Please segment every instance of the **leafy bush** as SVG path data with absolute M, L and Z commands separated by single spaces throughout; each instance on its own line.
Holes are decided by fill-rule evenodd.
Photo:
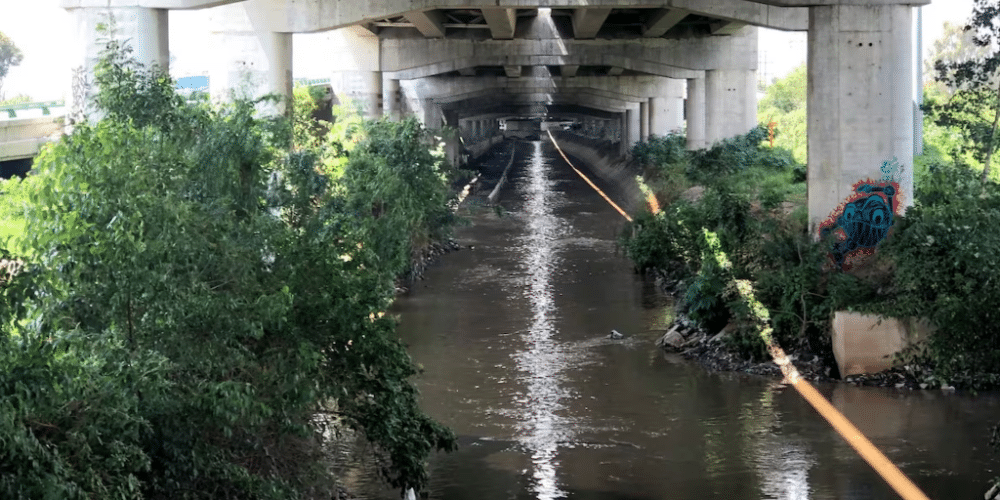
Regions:
M 728 176 L 741 172 L 757 163 L 761 153 L 761 144 L 767 137 L 767 129 L 762 126 L 757 126 L 746 134 L 741 136 L 725 139 L 709 148 L 693 152 L 687 172 L 688 178 L 695 183 L 705 185 L 710 185 L 725 181 Z
M 312 424 L 317 415 L 327 415 L 364 433 L 386 459 L 383 472 L 393 486 L 420 488 L 428 480 L 423 460 L 433 449 L 452 449 L 455 436 L 421 412 L 409 378 L 417 372 L 385 312 L 410 249 L 401 243 L 386 247 L 376 236 L 397 235 L 400 242 L 442 234 L 444 185 L 414 123 L 369 125 L 352 154 L 341 162 L 356 178 L 347 181 L 327 173 L 321 159 L 345 150 L 332 147 L 287 154 L 290 124 L 256 117 L 255 102 L 241 101 L 219 108 L 186 104 L 171 94 L 173 83 L 160 72 L 129 68 L 131 62 L 112 45 L 97 75 L 104 120 L 79 126 L 36 159 L 37 175 L 4 183 L 3 191 L 20 203 L 4 214 L 33 229 L 3 242 L 26 267 L 14 279 L 0 279 L 0 291 L 12 302 L 0 311 L 0 498 L 290 498 L 331 496 L 332 483 L 321 463 L 321 436 Z M 146 94 L 157 96 L 140 109 L 129 99 Z M 385 204 L 379 214 L 373 213 L 374 199 Z
M 758 121 L 766 125 L 775 123 L 775 136 L 774 147 L 784 149 L 790 152 L 797 164 L 804 165 L 806 161 L 807 145 L 807 104 L 806 100 L 807 80 L 807 66 L 803 64 L 782 79 L 777 80 L 767 87 L 765 96 L 761 99 L 758 105 Z
M 956 168 L 936 168 L 931 170 L 929 180 L 916 194 L 918 203 L 897 221 L 892 237 L 883 244 L 880 255 L 895 265 L 890 298 L 876 305 L 876 312 L 899 317 L 925 317 L 939 329 L 927 342 L 924 358 L 930 362 L 935 373 L 931 382 L 979 386 L 1000 383 L 1000 353 L 996 341 L 1000 332 L 995 304 L 1000 295 L 1000 283 L 991 277 L 1000 274 L 1000 234 L 996 230 L 1000 221 L 1000 187 L 993 183 L 981 184 L 971 170 Z
M 643 165 L 648 165 L 657 168 L 664 165 L 668 165 L 686 161 L 689 156 L 686 136 L 672 133 L 665 136 L 650 136 L 646 142 L 637 142 L 633 147 L 631 153 L 634 159 Z

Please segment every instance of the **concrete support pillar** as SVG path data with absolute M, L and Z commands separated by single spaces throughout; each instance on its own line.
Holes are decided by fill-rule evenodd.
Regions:
M 649 101 L 649 124 L 650 122 L 649 134 L 656 136 L 662 136 L 666 135 L 666 117 L 665 103 L 666 99 L 662 97 L 652 97 Z
M 855 185 L 863 181 L 894 183 L 893 209 L 899 212 L 913 201 L 913 136 L 911 19 L 912 7 L 902 5 L 862 6 L 858 5 L 810 7 L 808 43 L 808 203 L 810 224 L 814 229 L 832 216 L 839 205 L 856 197 Z
M 383 109 L 383 115 L 392 121 L 399 121 L 401 118 L 401 109 L 400 102 L 401 98 L 400 87 L 400 82 L 398 79 L 384 78 L 382 87 L 383 91 L 382 99 Z
M 421 100 L 422 113 L 421 114 L 421 120 L 425 128 L 432 130 L 436 130 L 441 128 L 443 119 L 440 108 L 436 104 L 432 98 L 425 98 Z
M 374 71 L 366 72 L 362 71 L 362 79 L 368 84 L 363 87 L 362 106 L 365 116 L 372 119 L 377 119 L 383 116 L 383 110 L 385 106 L 383 102 L 384 92 L 382 71 Z
M 131 56 L 138 62 L 148 67 L 156 65 L 165 71 L 169 70 L 169 35 L 167 10 L 136 7 L 108 8 L 70 8 L 74 24 L 74 43 L 68 47 L 73 53 L 71 81 L 71 90 L 67 104 L 71 121 L 81 121 L 86 114 L 95 120 L 100 118 L 94 111 L 91 101 L 97 90 L 94 78 L 94 69 L 105 46 L 103 42 L 109 36 L 128 44 L 133 50 Z M 110 32 L 106 35 L 97 32 L 98 24 L 108 25 Z
M 644 99 L 639 104 L 639 110 L 640 120 L 639 127 L 640 133 L 639 140 L 642 142 L 647 142 L 649 134 L 650 117 L 649 106 L 649 101 Z
M 708 70 L 705 78 L 706 142 L 709 146 L 723 139 L 744 134 L 757 125 L 756 109 L 756 72 L 752 70 Z
M 650 134 L 662 137 L 683 128 L 683 99 L 685 81 L 665 78 L 660 88 L 660 95 L 650 99 Z
M 630 108 L 626 110 L 627 119 L 626 138 L 626 151 L 630 151 L 633 145 L 640 141 L 640 109 Z
M 462 144 L 462 121 L 458 120 L 457 113 L 453 110 L 448 110 L 440 109 L 441 124 L 437 127 L 444 143 L 445 164 L 450 167 L 455 167 L 459 166 Z M 450 127 L 450 130 L 446 132 L 444 126 Z
M 210 74 L 210 89 L 213 97 L 227 98 L 231 93 L 253 99 L 270 93 L 280 95 L 284 102 L 262 105 L 260 111 L 265 114 L 283 114 L 291 108 L 285 104 L 292 99 L 292 55 L 293 49 L 291 33 L 275 33 L 268 30 L 262 12 L 245 2 L 213 8 L 211 12 L 211 24 L 217 29 L 213 34 L 213 61 Z
M 619 118 L 617 121 L 617 125 L 616 138 L 619 144 L 619 153 L 624 156 L 628 152 L 627 137 L 628 116 L 627 111 L 619 112 Z
M 687 80 L 686 120 L 687 148 L 690 150 L 697 150 L 705 147 L 706 128 L 705 89 L 705 78 L 693 78 Z

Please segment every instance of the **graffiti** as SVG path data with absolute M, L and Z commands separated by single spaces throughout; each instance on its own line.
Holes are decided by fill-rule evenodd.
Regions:
M 86 106 L 90 85 L 84 67 L 80 66 L 72 70 L 72 85 L 71 89 L 72 95 L 72 108 L 69 112 L 68 118 L 70 123 L 80 123 L 85 120 L 86 112 Z
M 853 186 L 854 193 L 831 214 L 827 221 L 820 225 L 820 236 L 824 237 L 833 234 L 835 239 L 831 251 L 831 257 L 839 268 L 847 270 L 874 253 L 877 245 L 889 235 L 899 206 L 900 196 L 899 180 L 904 170 L 896 158 L 882 163 L 881 168 L 882 177 L 878 182 L 870 179 L 860 181 Z

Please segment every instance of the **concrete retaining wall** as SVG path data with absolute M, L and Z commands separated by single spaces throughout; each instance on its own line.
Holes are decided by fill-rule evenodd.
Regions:
M 644 196 L 636 179 L 641 172 L 637 164 L 628 160 L 619 154 L 619 148 L 617 143 L 582 138 L 566 132 L 551 131 L 561 149 L 572 159 L 577 168 L 589 170 L 608 187 L 608 195 L 626 211 L 632 213 L 640 209 L 644 203 Z
M 503 135 L 496 135 L 472 144 L 466 144 L 465 147 L 469 154 L 469 159 L 473 160 L 477 159 L 487 152 L 496 144 L 504 140 Z

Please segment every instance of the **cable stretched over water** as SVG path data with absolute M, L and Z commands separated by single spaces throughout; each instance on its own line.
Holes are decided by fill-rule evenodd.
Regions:
M 758 324 L 758 333 L 767 346 L 774 361 L 780 368 L 787 383 L 791 384 L 799 393 L 885 481 L 903 500 L 929 500 L 929 498 L 854 425 L 807 381 L 801 377 L 797 369 L 771 335 L 769 312 L 756 298 L 751 283 L 747 280 L 733 280 L 740 297 L 745 301 Z M 619 212 L 630 223 L 633 219 L 616 204 L 570 162 L 552 135 L 551 131 L 547 131 L 550 139 L 567 164 Z M 704 230 L 706 241 L 719 267 L 726 269 L 731 268 L 731 264 L 719 245 L 718 238 L 714 233 Z
M 633 220 L 624 210 L 615 203 L 585 175 L 573 165 L 566 155 L 555 140 L 550 130 L 546 130 L 553 144 L 559 153 L 569 166 L 595 190 L 599 194 L 628 221 L 632 222 Z

